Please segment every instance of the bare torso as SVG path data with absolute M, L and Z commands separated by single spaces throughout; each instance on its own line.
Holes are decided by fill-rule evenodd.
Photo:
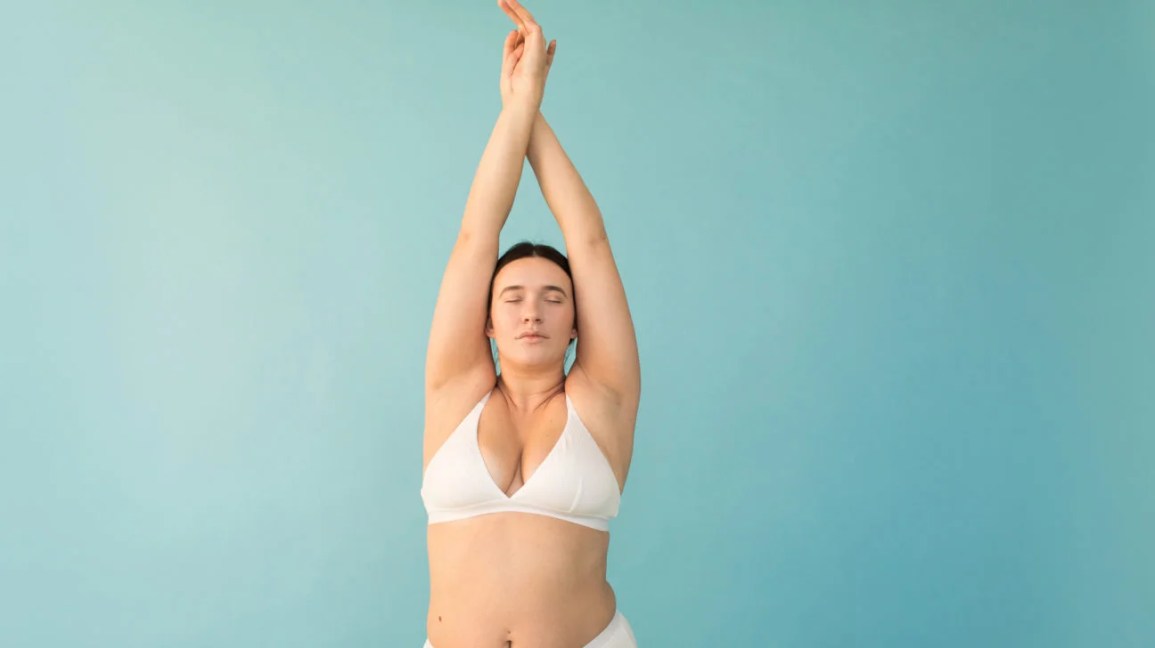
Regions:
M 434 648 L 569 648 L 586 644 L 610 623 L 616 611 L 616 595 L 606 579 L 609 533 L 551 517 L 517 512 L 503 512 L 428 526 L 427 533 L 431 592 L 426 631 Z M 559 438 L 567 419 L 565 396 L 568 392 L 576 411 L 610 463 L 620 486 L 624 485 L 632 451 L 634 416 L 615 417 L 597 390 L 571 372 L 564 387 L 533 415 L 517 421 L 498 390 L 487 402 L 478 424 L 478 442 L 492 480 L 509 495 L 515 493 L 533 474 Z M 491 386 L 483 383 L 457 387 L 431 396 L 427 402 L 424 465 Z

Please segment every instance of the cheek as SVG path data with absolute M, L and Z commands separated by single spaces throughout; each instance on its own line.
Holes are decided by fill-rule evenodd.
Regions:
M 569 331 L 576 326 L 576 322 L 574 310 L 572 306 L 566 306 L 559 310 L 557 321 L 557 327 L 565 332 L 568 336 Z
M 495 331 L 499 334 L 503 334 L 517 328 L 517 315 L 512 309 L 499 307 L 492 313 L 492 319 Z

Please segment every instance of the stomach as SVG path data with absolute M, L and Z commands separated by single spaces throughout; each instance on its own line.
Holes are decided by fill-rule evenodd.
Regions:
M 517 512 L 504 512 L 427 526 L 430 575 L 430 604 L 427 619 L 427 636 L 434 648 L 559 648 L 583 645 L 599 634 L 612 620 L 616 611 L 616 595 L 606 579 L 609 533 L 549 517 Z

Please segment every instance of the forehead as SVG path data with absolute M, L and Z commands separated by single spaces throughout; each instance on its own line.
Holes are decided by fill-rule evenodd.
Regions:
M 550 260 L 538 257 L 527 257 L 510 262 L 504 266 L 495 278 L 495 289 L 499 290 L 508 285 L 519 285 L 533 288 L 546 285 L 570 286 L 570 281 L 568 276 L 562 268 Z

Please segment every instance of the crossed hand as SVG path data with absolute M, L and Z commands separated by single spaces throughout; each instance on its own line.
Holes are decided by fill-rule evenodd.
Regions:
M 540 25 L 535 21 L 531 13 L 516 0 L 497 0 L 498 4 L 518 27 L 507 35 L 504 46 L 500 88 L 504 108 L 516 103 L 527 106 L 534 110 L 539 109 L 543 98 L 545 82 L 556 51 L 556 39 L 546 46 Z

